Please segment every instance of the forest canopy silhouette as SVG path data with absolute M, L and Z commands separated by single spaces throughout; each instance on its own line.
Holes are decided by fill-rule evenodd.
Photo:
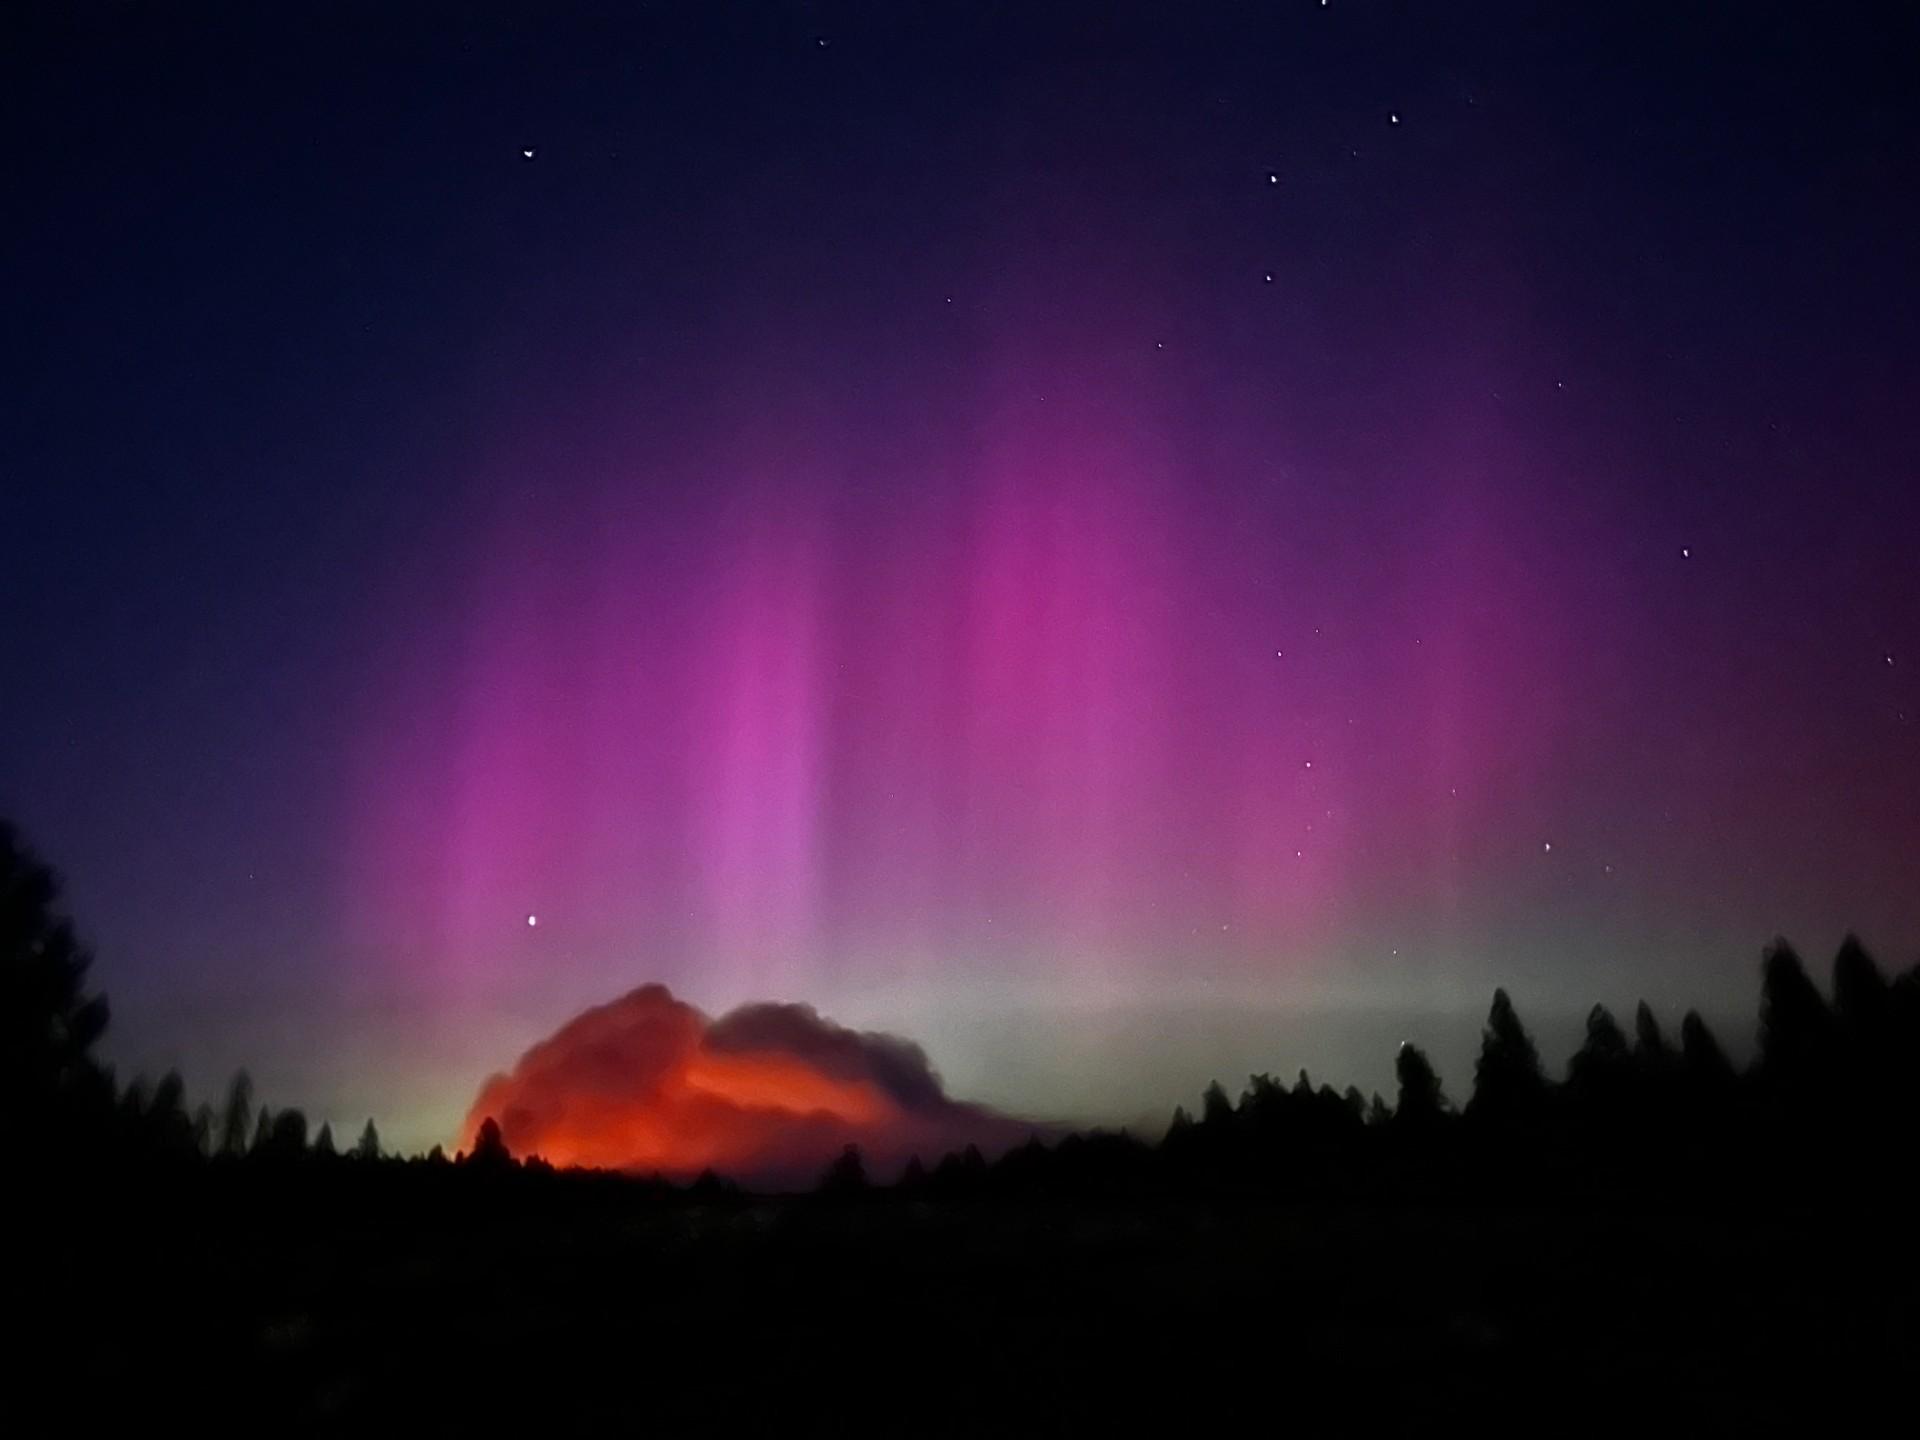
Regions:
M 182 1408 L 178 1378 L 215 1353 L 230 1357 L 233 1401 L 309 1433 L 413 1425 L 597 1427 L 632 1412 L 632 1387 L 553 1386 L 544 1376 L 624 1373 L 641 1356 L 648 1414 L 666 1429 L 774 1427 L 850 1352 L 871 1366 L 870 1390 L 930 1432 L 1035 1429 L 1039 1407 L 1067 1405 L 1089 1425 L 1230 1423 L 1246 1377 L 1285 1352 L 1295 1420 L 1347 1425 L 1478 1414 L 1495 1393 L 1543 1412 L 1626 1372 L 1640 1401 L 1684 1422 L 1765 1428 L 1789 1414 L 1865 1413 L 1913 1340 L 1911 1251 L 1850 1217 L 1915 1190 L 1913 1120 L 1920 1101 L 1920 969 L 1890 979 L 1851 937 L 1824 992 L 1784 941 L 1763 956 L 1757 1056 L 1741 1069 L 1695 1012 L 1670 1031 L 1644 1003 L 1628 1027 L 1597 1005 L 1562 1079 L 1549 1076 L 1509 995 L 1495 992 L 1464 1104 L 1417 1046 L 1399 1049 L 1393 1097 L 1256 1073 L 1236 1096 L 1218 1081 L 1157 1138 L 1122 1132 L 1046 1133 L 947 1098 L 919 1049 L 894 1037 L 844 1030 L 802 1006 L 749 1006 L 712 1021 L 652 985 L 582 1014 L 482 1087 L 455 1154 L 391 1155 L 370 1118 L 349 1142 L 294 1107 L 269 1107 L 241 1071 L 218 1102 L 190 1106 L 181 1077 L 121 1082 L 95 1054 L 109 1015 L 49 867 L 0 826 L 0 980 L 5 1008 L 4 1143 L 26 1165 L 22 1289 L 37 1309 L 27 1364 L 51 1386 L 141 1423 Z M 1826 1317 L 1798 1367 L 1758 1389 L 1748 1360 L 1808 1314 Z M 1072 1377 L 1173 1363 L 1188 1383 L 1145 1395 Z M 479 1355 L 509 1377 L 495 1389 L 422 1388 L 420 1374 L 452 1375 Z M 101 1329 L 99 1303 L 162 1317 L 143 1330 Z M 1169 1318 L 1199 1312 L 1223 1327 L 1169 1328 Z M 805 1193 L 755 1196 L 740 1179 Z
M 706 1174 L 786 1189 L 823 1174 L 840 1190 L 872 1173 L 956 1192 L 1112 1185 L 1132 1191 L 1249 1189 L 1299 1195 L 1494 1195 L 1520 1184 L 1530 1196 L 1741 1191 L 1754 1197 L 1832 1192 L 1909 1173 L 1912 1147 L 1888 1141 L 1908 1131 L 1920 1105 L 1920 965 L 1890 979 L 1854 936 L 1837 953 L 1827 994 L 1784 939 L 1763 954 L 1756 1057 L 1740 1070 L 1696 1011 L 1681 1017 L 1676 1044 L 1648 1004 L 1636 1008 L 1632 1038 L 1605 1007 L 1595 1005 L 1563 1078 L 1551 1078 L 1507 992 L 1494 992 L 1468 1097 L 1458 1105 L 1421 1049 L 1401 1047 L 1394 1098 L 1256 1073 L 1236 1098 L 1218 1081 L 1203 1095 L 1197 1120 L 1181 1107 L 1157 1142 L 1125 1131 L 1064 1134 L 948 1098 L 920 1048 L 896 1037 L 838 1027 L 804 1005 L 750 1004 L 713 1021 L 653 984 L 583 1013 L 484 1084 L 463 1126 L 457 1159 L 495 1170 L 574 1168 L 689 1180 Z M 49 1167 L 167 1160 L 171 1163 L 388 1161 L 372 1117 L 347 1147 L 297 1109 L 260 1104 L 244 1071 L 233 1078 L 221 1103 L 191 1107 L 180 1075 L 120 1082 L 95 1054 L 110 1008 L 86 987 L 92 957 L 59 907 L 55 873 L 8 826 L 0 827 L 0 944 L 4 944 L 5 1126 L 11 1150 L 45 1156 Z M 439 1164 L 439 1148 L 409 1163 Z

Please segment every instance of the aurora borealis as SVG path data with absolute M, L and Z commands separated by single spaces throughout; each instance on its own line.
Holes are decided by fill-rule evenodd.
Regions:
M 583 1009 L 657 981 L 709 1014 L 777 1000 L 920 1041 L 955 1095 L 1046 1119 L 1134 1120 L 1256 1066 L 1382 1086 L 1397 1035 L 1419 1034 L 1455 1074 L 1490 987 L 1503 983 L 1548 1040 L 1596 999 L 1744 1014 L 1760 944 L 1781 932 L 1822 958 L 1850 927 L 1895 965 L 1920 950 L 1920 486 L 1915 485 L 1914 94 L 1892 62 L 1911 26 L 1878 15 L 1697 17 L 1668 9 L 1336 4 L 1115 8 L 1018 18 L 964 6 L 910 29 L 874 7 L 773 7 L 586 19 L 234 20 L 196 39 L 46 20 L 5 61 L 22 137 L 4 390 L 0 802 L 63 867 L 115 1003 L 115 1058 L 211 1088 L 241 1062 L 273 1093 L 421 1146 L 455 1133 L 481 1080 Z

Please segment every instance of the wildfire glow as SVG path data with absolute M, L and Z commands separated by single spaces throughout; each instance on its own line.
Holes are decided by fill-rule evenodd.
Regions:
M 930 1158 L 968 1144 L 1002 1150 L 1032 1129 L 992 1111 L 948 1100 L 919 1048 L 892 1036 L 847 1030 L 798 1005 L 752 1005 L 713 1021 L 654 984 L 584 1012 L 525 1053 L 509 1073 L 495 1075 L 484 1084 L 461 1129 L 460 1144 L 469 1148 L 483 1120 L 494 1117 L 514 1154 L 540 1156 L 553 1163 L 688 1177 L 709 1168 L 750 1181 L 782 1183 L 806 1180 L 845 1144 L 859 1144 L 877 1166 L 895 1165 L 916 1152 Z

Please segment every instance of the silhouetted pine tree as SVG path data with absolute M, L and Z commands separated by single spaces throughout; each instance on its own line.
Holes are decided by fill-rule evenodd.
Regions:
M 243 1155 L 248 1148 L 249 1130 L 252 1120 L 253 1094 L 252 1082 L 247 1071 L 242 1069 L 235 1073 L 230 1083 L 222 1115 L 218 1149 L 221 1154 L 232 1157 Z
M 977 1145 L 970 1144 L 959 1152 L 950 1152 L 941 1159 L 935 1167 L 930 1178 L 930 1188 L 941 1195 L 950 1198 L 967 1198 L 977 1195 L 986 1177 L 988 1166 Z
M 1878 1052 L 1887 1044 L 1891 1004 L 1891 987 L 1882 972 L 1856 936 L 1847 934 L 1836 956 L 1833 971 L 1834 1014 L 1849 1043 Z
M 183 1079 L 177 1071 L 169 1071 L 155 1088 L 146 1108 L 140 1141 L 141 1148 L 150 1154 L 186 1158 L 198 1153 L 193 1136 L 193 1123 L 186 1107 Z
M 1894 1050 L 1893 1083 L 1904 1105 L 1920 1105 L 1920 963 L 1898 975 L 1889 988 L 1888 1008 L 1890 1043 Z
M 56 911 L 60 885 L 53 871 L 25 846 L 11 826 L 0 821 L 0 1153 L 44 1155 L 105 1137 L 112 1098 L 111 1082 L 90 1052 L 107 1027 L 109 1013 L 106 998 L 87 994 L 84 980 L 93 957 L 76 939 L 70 922 Z
M 816 1188 L 821 1195 L 831 1198 L 846 1198 L 867 1192 L 869 1183 L 863 1158 L 858 1145 L 848 1144 L 823 1172 Z
M 365 1161 L 377 1160 L 381 1158 L 381 1146 L 379 1136 L 373 1119 L 369 1117 L 353 1150 L 354 1158 Z
M 1501 1123 L 1530 1123 L 1537 1120 L 1547 1095 L 1547 1085 L 1536 1048 L 1503 988 L 1496 990 L 1484 1030 L 1481 1051 L 1476 1063 L 1474 1092 L 1466 1110 L 1469 1116 Z
M 282 1160 L 295 1160 L 305 1156 L 308 1148 L 308 1122 L 303 1112 L 295 1107 L 274 1114 L 266 1151 L 271 1158 Z
M 1203 1098 L 1203 1109 L 1202 1124 L 1210 1128 L 1224 1129 L 1230 1125 L 1234 1117 L 1234 1107 L 1226 1092 L 1217 1080 L 1208 1086 Z
M 1737 1079 L 1736 1069 L 1698 1011 L 1690 1010 L 1684 1015 L 1681 1031 L 1682 1046 L 1681 1059 L 1684 1073 L 1690 1085 L 1697 1091 L 1720 1094 L 1730 1091 Z
M 1795 950 L 1782 938 L 1769 947 L 1763 961 L 1759 1065 L 1762 1076 L 1780 1088 L 1803 1088 L 1819 1083 L 1831 1064 L 1834 1034 L 1833 1017 Z
M 485 1171 L 510 1169 L 514 1163 L 509 1149 L 504 1140 L 499 1124 L 491 1115 L 483 1120 L 476 1134 L 472 1153 L 465 1158 L 465 1164 Z
M 1632 1056 L 1625 1034 L 1604 1005 L 1595 1005 L 1587 1016 L 1585 1041 L 1569 1062 L 1567 1084 L 1570 1094 L 1589 1106 L 1620 1104 L 1632 1070 Z
M 1398 1084 L 1398 1100 L 1392 1116 L 1397 1125 L 1405 1129 L 1427 1129 L 1443 1120 L 1453 1109 L 1443 1092 L 1440 1079 L 1423 1051 L 1412 1043 L 1403 1043 L 1398 1052 L 1395 1065 Z
M 1637 1006 L 1635 1016 L 1635 1039 L 1633 1049 L 1633 1060 L 1645 1074 L 1656 1076 L 1667 1072 L 1677 1058 L 1651 1006 L 1643 999 Z

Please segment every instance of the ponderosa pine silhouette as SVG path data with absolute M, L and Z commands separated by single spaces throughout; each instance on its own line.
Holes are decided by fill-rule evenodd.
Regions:
M 249 1132 L 253 1116 L 253 1090 L 251 1078 L 245 1069 L 241 1069 L 232 1077 L 222 1112 L 218 1151 L 223 1156 L 238 1158 L 246 1153 L 249 1142 Z
M 0 820 L 0 1152 L 45 1155 L 93 1142 L 107 1123 L 112 1106 L 112 1083 L 91 1052 L 109 1024 L 108 1000 L 88 992 L 85 981 L 93 956 L 77 939 L 71 922 L 56 909 L 61 888 L 56 873 L 26 846 L 12 826 Z
M 307 1153 L 309 1140 L 308 1122 L 304 1112 L 297 1108 L 290 1107 L 273 1114 L 266 1145 L 266 1158 L 282 1161 L 296 1161 Z
M 1833 1007 L 1841 1025 L 1868 1043 L 1879 1043 L 1887 1018 L 1891 988 L 1877 965 L 1856 936 L 1850 933 L 1844 939 L 1836 955 L 1833 968 Z
M 1760 1019 L 1758 1069 L 1762 1079 L 1782 1088 L 1814 1086 L 1825 1079 L 1833 1060 L 1835 1032 L 1832 1014 L 1793 947 L 1783 939 L 1777 939 L 1764 954 Z
M 1846 1085 L 1862 1094 L 1863 1117 L 1884 1115 L 1896 1102 L 1903 1088 L 1894 989 L 1856 936 L 1847 934 L 1836 956 L 1832 972 L 1833 1011 Z
M 1231 1124 L 1234 1117 L 1234 1106 L 1225 1089 L 1219 1082 L 1215 1081 L 1206 1090 L 1202 1099 L 1202 1124 L 1210 1127 L 1223 1128 Z
M 1587 1017 L 1584 1043 L 1570 1060 L 1566 1084 L 1570 1094 L 1590 1103 L 1618 1102 L 1633 1076 L 1634 1058 L 1624 1033 L 1605 1006 L 1596 1004 Z M 1643 1004 L 1642 1012 L 1651 1016 Z
M 857 1145 L 849 1144 L 824 1170 L 817 1187 L 818 1193 L 831 1198 L 846 1198 L 864 1193 L 869 1189 L 869 1182 L 863 1157 Z
M 1730 1092 L 1738 1078 L 1733 1064 L 1705 1021 L 1696 1010 L 1688 1010 L 1683 1018 L 1681 1033 L 1681 1062 L 1688 1080 L 1697 1091 L 1714 1095 Z
M 1476 1065 L 1473 1092 L 1466 1108 L 1467 1118 L 1499 1125 L 1533 1124 L 1539 1119 L 1547 1097 L 1547 1083 L 1536 1046 L 1520 1020 L 1505 989 L 1496 989 L 1482 1036 L 1482 1045 Z
M 477 1131 L 472 1152 L 464 1158 L 464 1164 L 481 1171 L 499 1171 L 513 1168 L 514 1161 L 498 1123 L 492 1116 L 486 1116 Z
M 1632 1052 L 1633 1061 L 1643 1074 L 1654 1075 L 1663 1073 L 1672 1066 L 1676 1056 L 1654 1011 L 1646 1001 L 1642 1000 L 1637 1005 L 1635 1015 L 1635 1035 Z
M 1444 1094 L 1440 1078 L 1423 1050 L 1410 1043 L 1403 1043 L 1397 1052 L 1395 1066 L 1398 1085 L 1398 1102 L 1394 1111 L 1394 1121 L 1403 1129 L 1431 1129 L 1450 1115 L 1453 1107 Z
M 195 1154 L 203 1156 L 211 1154 L 217 1123 L 213 1107 L 210 1102 L 203 1101 L 195 1107 L 192 1124 L 192 1148 Z

